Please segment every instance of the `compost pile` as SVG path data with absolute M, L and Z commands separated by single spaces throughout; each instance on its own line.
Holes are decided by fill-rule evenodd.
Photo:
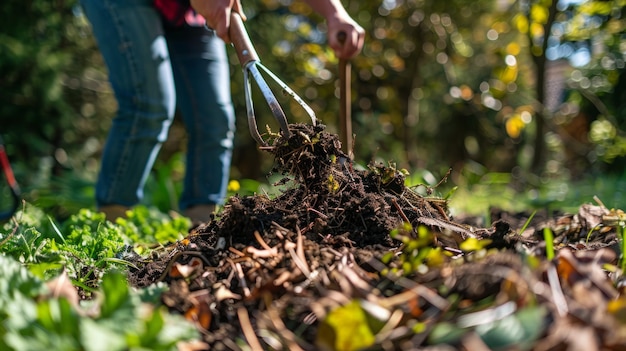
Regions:
M 197 349 L 226 350 L 236 349 L 331 350 L 375 349 L 379 350 L 444 349 L 626 350 L 626 298 L 619 277 L 619 243 L 617 229 L 624 219 L 623 211 L 609 210 L 600 204 L 581 206 L 579 213 L 548 216 L 492 212 L 493 223 L 483 227 L 472 218 L 450 218 L 444 199 L 422 195 L 405 185 L 403 172 L 389 165 L 372 164 L 366 169 L 356 169 L 335 135 L 325 131 L 324 126 L 293 124 L 290 137 L 276 136 L 266 149 L 275 156 L 275 172 L 285 176 L 278 184 L 287 188 L 273 199 L 263 195 L 230 198 L 218 217 L 193 229 L 187 238 L 166 248 L 165 252 L 130 272 L 129 281 L 138 288 L 162 281 L 170 285 L 161 302 L 196 324 L 204 339 Z M 543 240 L 545 227 L 554 235 L 554 249 Z

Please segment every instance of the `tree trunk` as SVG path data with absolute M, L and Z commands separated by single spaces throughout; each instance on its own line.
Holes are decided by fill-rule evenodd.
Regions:
M 547 59 L 545 54 L 548 46 L 548 40 L 552 26 L 555 20 L 557 12 L 557 6 L 558 0 L 552 0 L 548 9 L 549 12 L 547 21 L 544 25 L 544 37 L 542 41 L 541 47 L 537 52 L 531 49 L 531 53 L 536 69 L 536 95 L 537 103 L 535 123 L 535 129 L 536 131 L 534 143 L 534 151 L 531 163 L 531 171 L 536 174 L 540 174 L 543 170 L 544 166 L 546 149 L 544 138 L 545 122 L 546 118 L 545 113 L 545 103 L 546 99 L 545 92 L 545 87 L 546 63 Z M 532 38 L 529 30 L 529 39 L 532 47 Z M 528 13 L 529 23 L 532 23 L 532 19 Z

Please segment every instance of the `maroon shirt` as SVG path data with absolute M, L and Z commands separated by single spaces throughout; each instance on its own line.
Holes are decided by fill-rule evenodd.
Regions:
M 177 26 L 181 26 L 185 23 L 192 26 L 203 26 L 205 22 L 204 18 L 196 13 L 191 7 L 189 0 L 154 0 L 154 5 L 161 14 L 166 22 L 171 25 Z

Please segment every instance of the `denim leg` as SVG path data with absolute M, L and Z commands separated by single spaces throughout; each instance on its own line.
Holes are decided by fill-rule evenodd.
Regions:
M 180 112 L 188 134 L 188 139 L 184 188 L 180 201 L 180 208 L 185 209 L 191 206 L 201 204 L 220 204 L 224 201 L 231 163 L 235 125 L 235 120 L 230 91 L 230 73 L 225 46 L 222 40 L 202 27 L 192 27 L 187 26 L 180 28 L 166 28 L 166 37 L 169 48 L 177 93 L 177 106 Z
M 143 187 L 162 144 L 165 140 L 174 115 L 176 101 L 173 76 L 161 19 L 152 5 L 152 0 L 81 0 L 84 11 L 90 21 L 101 52 L 106 62 L 110 81 L 118 103 L 118 112 L 113 120 L 103 152 L 101 168 L 96 187 L 96 201 L 98 206 L 113 204 L 129 206 L 137 204 L 143 198 Z

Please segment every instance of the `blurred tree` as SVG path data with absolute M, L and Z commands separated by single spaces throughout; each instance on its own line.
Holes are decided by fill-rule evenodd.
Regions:
M 58 1 L 32 0 L 27 2 L 1 2 L 0 7 L 5 18 L 0 23 L 0 107 L 0 132 L 4 137 L 8 154 L 15 164 L 15 169 L 24 190 L 36 190 L 30 201 L 48 197 L 48 202 L 58 201 L 55 197 L 55 177 L 67 176 L 67 170 L 95 174 L 101 138 L 108 125 L 108 117 L 115 105 L 109 94 L 99 55 L 89 34 L 87 24 L 81 16 L 74 0 Z M 79 195 L 85 189 L 73 187 L 77 197 L 84 200 L 83 205 L 90 205 L 89 194 Z
M 535 77 L 535 93 L 536 103 L 534 120 L 535 122 L 535 135 L 534 140 L 533 155 L 531 163 L 531 170 L 538 173 L 542 171 L 546 156 L 545 152 L 544 131 L 545 118 L 544 111 L 546 104 L 546 70 L 547 61 L 546 53 L 548 46 L 550 34 L 557 15 L 557 6 L 558 0 L 540 0 L 536 1 L 524 0 L 520 2 L 521 11 L 528 25 L 525 28 L 520 25 L 521 32 L 525 32 L 528 36 L 530 54 L 535 67 L 534 73 Z
M 555 115 L 555 124 L 568 131 L 573 130 L 568 136 L 575 136 L 577 132 L 583 134 L 581 151 L 579 159 L 586 161 L 584 165 L 593 165 L 594 172 L 603 172 L 608 171 L 622 174 L 626 169 L 626 135 L 624 131 L 626 127 L 626 71 L 625 67 L 626 27 L 626 2 L 618 0 L 603 1 L 566 2 L 563 8 L 561 22 L 554 33 L 559 41 L 551 53 L 554 58 L 564 57 L 569 58 L 573 67 L 568 78 L 568 98 L 562 108 Z
M 346 2 L 348 9 L 366 28 L 369 35 L 363 55 L 355 59 L 357 99 L 353 102 L 356 113 L 357 155 L 366 160 L 377 156 L 381 159 L 398 161 L 409 169 L 453 166 L 460 170 L 467 161 L 475 161 L 494 171 L 525 169 L 539 175 L 559 175 L 565 164 L 562 153 L 572 153 L 567 141 L 576 138 L 558 133 L 553 116 L 562 101 L 563 84 L 570 76 L 583 85 L 576 89 L 584 98 L 582 103 L 603 111 L 601 121 L 590 126 L 591 138 L 596 147 L 592 154 L 609 161 L 624 154 L 625 145 L 618 117 L 606 116 L 623 110 L 619 83 L 624 64 L 623 54 L 624 36 L 623 1 L 507 0 L 464 2 L 443 2 L 406 0 L 375 2 Z M 550 53 L 560 46 L 596 49 L 584 69 L 571 72 L 562 62 L 564 58 L 580 66 L 580 50 L 562 50 L 560 57 Z M 333 73 L 334 60 L 320 60 L 326 63 L 327 72 Z M 324 102 L 332 101 L 333 96 L 323 95 Z M 577 158 L 589 158 L 588 154 L 578 154 Z M 325 120 L 334 122 L 333 115 Z M 570 80 L 570 86 L 578 85 Z
M 426 169 L 442 176 L 451 166 L 455 177 L 474 166 L 474 172 L 533 170 L 539 175 L 563 175 L 569 168 L 575 173 L 604 164 L 617 171 L 623 170 L 626 151 L 626 79 L 624 75 L 624 0 L 478 0 L 474 1 L 392 0 L 343 0 L 348 11 L 367 31 L 364 52 L 353 60 L 353 116 L 357 162 L 391 161 L 408 170 Z M 26 4 L 6 1 L 0 5 L 6 18 L 0 25 L 0 130 L 23 187 L 37 190 L 32 197 L 52 204 L 60 190 L 79 192 L 84 205 L 91 197 L 79 179 L 93 181 L 99 165 L 99 152 L 116 106 L 99 52 L 75 0 L 31 0 Z M 248 31 L 263 63 L 307 101 L 330 132 L 336 132 L 339 111 L 338 62 L 326 44 L 325 22 L 300 0 L 261 0 L 245 2 Z M 247 132 L 242 73 L 233 50 L 229 50 L 231 57 L 231 89 L 238 119 L 232 177 L 262 179 L 271 171 L 273 159 L 259 149 Z M 180 174 L 182 168 L 177 153 L 184 152 L 185 136 L 180 120 L 176 120 L 157 163 Z M 260 130 L 278 130 L 260 93 L 253 86 L 253 94 Z M 278 96 L 290 122 L 310 123 L 304 111 L 291 98 Z M 155 170 L 157 178 L 168 178 Z M 58 177 L 66 180 L 49 183 Z
M 518 75 L 523 48 L 516 42 L 519 38 L 505 16 L 511 16 L 509 4 L 491 0 L 469 2 L 461 1 L 443 2 L 408 0 L 404 1 L 347 1 L 345 5 L 351 13 L 366 29 L 368 36 L 363 54 L 354 59 L 355 81 L 354 119 L 356 137 L 356 154 L 359 160 L 367 162 L 372 159 L 391 160 L 408 169 L 425 168 L 444 170 L 451 166 L 460 170 L 469 158 L 486 165 L 491 170 L 509 170 L 517 164 L 516 156 L 520 145 L 520 128 L 506 128 L 518 132 L 511 138 L 505 132 L 505 124 L 509 114 L 520 114 L 528 109 L 531 100 L 526 92 L 531 80 L 523 75 Z M 336 79 L 336 60 L 320 46 L 296 43 L 282 46 L 290 48 L 286 53 L 297 53 L 299 62 L 316 69 L 296 82 L 300 90 L 315 91 L 308 95 L 324 120 L 332 126 L 336 124 L 337 94 L 334 88 Z M 323 33 L 323 25 L 316 28 Z

